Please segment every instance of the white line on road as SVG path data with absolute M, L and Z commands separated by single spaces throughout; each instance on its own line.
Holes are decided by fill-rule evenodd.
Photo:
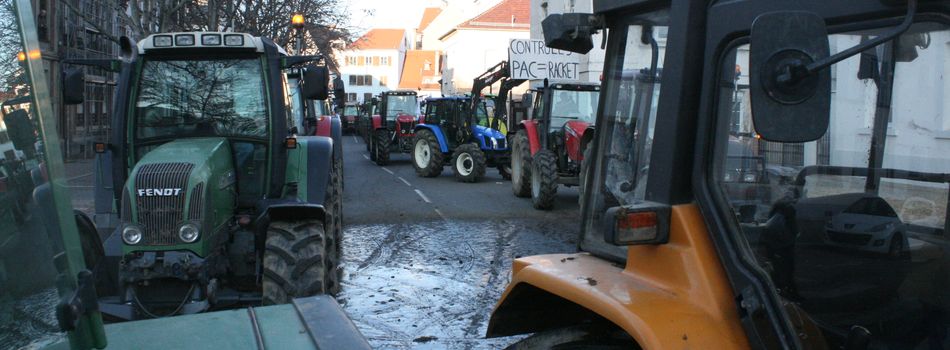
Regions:
M 412 187 L 411 183 L 408 182 L 408 181 L 401 177 L 397 176 L 399 180 L 400 180 L 408 186 Z
M 359 140 L 355 134 L 352 135 L 352 136 L 354 140 L 354 142 L 359 143 Z
M 422 192 L 418 189 L 413 190 L 427 203 L 432 203 L 430 199 Z
M 392 175 L 395 175 L 393 171 L 390 170 L 385 167 L 381 167 L 381 169 Z
M 92 175 L 91 171 L 90 173 L 88 173 L 81 175 L 69 178 L 68 178 L 64 181 L 70 181 L 85 177 Z
M 434 209 L 434 210 L 440 218 L 441 218 L 446 221 L 448 221 L 448 220 L 444 214 L 438 209 Z
M 364 154 L 361 155 L 366 159 L 369 160 L 370 158 L 368 155 Z

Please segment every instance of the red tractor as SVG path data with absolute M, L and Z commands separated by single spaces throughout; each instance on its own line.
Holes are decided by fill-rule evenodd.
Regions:
M 546 210 L 552 208 L 558 185 L 577 186 L 583 191 L 583 180 L 585 171 L 588 167 L 586 160 L 590 151 L 590 141 L 594 139 L 594 122 L 599 100 L 600 86 L 595 84 L 547 84 L 543 87 L 532 90 L 522 100 L 531 105 L 530 118 L 519 122 L 514 129 L 515 134 L 512 139 L 512 157 L 511 161 L 513 193 L 519 197 L 531 196 L 534 208 Z
M 419 123 L 417 94 L 413 91 L 388 91 L 381 94 L 379 100 L 378 114 L 372 116 L 372 132 L 370 140 L 370 159 L 380 166 L 387 165 L 389 161 L 391 152 L 408 153 L 412 150 L 415 126 Z

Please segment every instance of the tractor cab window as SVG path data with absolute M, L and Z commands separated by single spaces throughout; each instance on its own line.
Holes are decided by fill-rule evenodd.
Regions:
M 5 9 L 4 16 L 11 28 L 5 39 L 10 52 L 29 52 L 24 61 L 10 70 L 9 82 L 16 82 L 0 89 L 8 93 L 2 105 L 4 119 L 0 125 L 6 129 L 6 135 L 0 134 L 0 347 L 14 349 L 60 347 L 68 340 L 57 319 L 57 307 L 64 298 L 74 294 L 78 273 L 85 268 L 96 272 L 95 266 L 100 259 L 102 246 L 99 236 L 88 215 L 92 208 L 83 201 L 70 202 L 70 190 L 81 187 L 77 177 L 89 172 L 89 168 L 64 163 L 61 142 L 55 130 L 63 130 L 54 111 L 43 58 L 50 53 L 41 52 L 40 42 L 35 39 L 21 42 L 21 38 L 37 38 L 34 22 L 15 18 L 33 18 L 28 2 L 14 1 L 13 9 Z M 90 333 L 102 330 L 101 326 L 84 319 L 82 327 L 90 327 Z M 89 340 L 88 336 L 78 335 L 75 339 Z M 25 2 L 28 8 L 16 8 Z
M 585 203 L 584 234 L 580 248 L 618 262 L 626 259 L 626 248 L 606 244 L 600 228 L 602 217 L 608 208 L 630 204 L 645 199 L 645 187 L 660 88 L 660 74 L 666 41 L 657 35 L 664 22 L 644 22 L 635 20 L 635 22 L 609 29 L 612 43 L 622 55 L 612 58 L 614 62 L 606 73 L 603 110 L 598 117 L 599 150 L 591 175 L 595 181 L 589 181 L 590 197 Z M 593 103 L 598 101 L 588 92 L 565 92 L 565 96 L 572 96 L 575 105 Z M 665 12 L 649 17 L 653 21 L 666 18 Z M 553 116 L 558 103 L 554 101 Z
M 600 91 L 585 91 L 563 90 L 554 89 L 552 94 L 551 115 L 550 129 L 554 130 L 559 129 L 567 122 L 572 120 L 576 120 L 593 123 L 599 100 Z
M 485 127 L 489 127 L 490 125 L 489 115 L 487 111 L 486 105 L 486 101 L 482 100 L 484 101 L 479 102 L 477 106 L 475 111 L 474 120 L 475 124 L 481 126 Z M 470 104 L 465 104 L 465 108 L 469 108 Z
M 346 106 L 343 112 L 343 115 L 348 116 L 354 116 L 359 114 L 356 106 L 350 105 Z
M 431 124 L 438 125 L 448 117 L 444 115 L 448 109 L 443 108 L 441 101 L 437 100 L 431 100 L 426 103 L 426 111 L 425 121 L 427 124 Z
M 138 88 L 135 99 L 134 122 L 135 136 L 140 139 L 222 136 L 236 136 L 258 138 L 267 138 L 268 121 L 261 60 L 249 58 L 244 59 L 186 60 L 156 60 L 145 59 L 142 65 Z
M 388 95 L 386 103 L 386 111 L 385 120 L 394 121 L 398 115 L 403 114 L 413 115 L 413 116 L 417 115 L 417 109 L 418 107 L 416 95 Z
M 816 141 L 801 143 L 770 142 L 756 135 L 749 104 L 749 45 L 741 45 L 728 51 L 721 64 L 716 155 L 709 180 L 732 215 L 739 239 L 769 277 L 779 296 L 795 304 L 817 325 L 830 348 L 842 348 L 851 327 L 862 326 L 871 333 L 871 349 L 945 348 L 950 340 L 950 233 L 947 229 L 950 192 L 950 154 L 948 94 L 950 35 L 947 24 L 917 23 L 897 39 L 831 66 L 830 123 L 825 135 Z M 832 54 L 872 38 L 891 28 L 877 28 L 828 36 Z

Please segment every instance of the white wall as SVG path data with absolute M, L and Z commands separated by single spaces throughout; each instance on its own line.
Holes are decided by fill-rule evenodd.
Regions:
M 443 41 L 445 59 L 442 77 L 443 82 L 452 82 L 443 88 L 446 94 L 461 94 L 470 92 L 473 79 L 483 73 L 489 68 L 502 61 L 507 60 L 508 45 L 511 39 L 527 39 L 530 34 L 526 31 L 478 30 L 458 30 Z

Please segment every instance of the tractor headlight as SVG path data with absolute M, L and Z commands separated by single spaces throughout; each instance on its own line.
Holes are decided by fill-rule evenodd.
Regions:
M 123 228 L 122 233 L 122 238 L 125 243 L 129 245 L 133 245 L 137 244 L 141 242 L 142 236 L 142 229 L 135 225 L 128 225 Z
M 180 227 L 179 232 L 179 238 L 184 242 L 188 243 L 192 243 L 196 241 L 199 237 L 199 231 L 198 226 L 192 223 L 185 223 Z

